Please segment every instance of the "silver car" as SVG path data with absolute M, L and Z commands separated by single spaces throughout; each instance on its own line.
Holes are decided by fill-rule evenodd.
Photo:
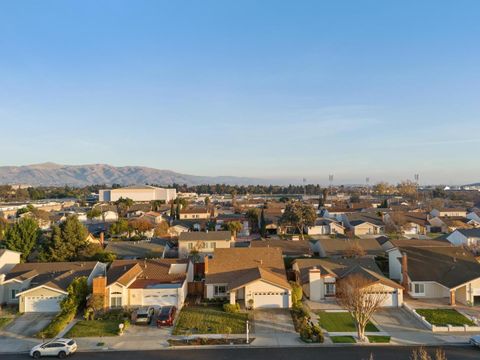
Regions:
M 151 324 L 155 314 L 155 309 L 152 307 L 141 307 L 133 312 L 132 315 L 132 321 L 134 324 L 141 325 L 146 325 Z
M 34 358 L 34 359 L 38 359 L 43 356 L 56 356 L 60 358 L 63 358 L 76 352 L 77 348 L 77 344 L 73 339 L 59 338 L 34 346 L 30 351 L 30 356 Z

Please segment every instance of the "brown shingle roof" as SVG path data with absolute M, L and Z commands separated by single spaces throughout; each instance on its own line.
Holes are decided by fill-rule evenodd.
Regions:
M 230 231 L 211 231 L 209 232 L 182 232 L 179 236 L 179 241 L 214 241 L 223 240 L 230 241 L 232 236 Z
M 249 282 L 261 279 L 275 284 L 285 288 L 290 288 L 286 278 L 284 263 L 281 248 L 273 247 L 268 247 L 264 248 L 247 248 L 215 249 L 214 258 L 208 261 L 208 271 L 206 274 L 206 284 L 223 283 L 238 286 L 244 285 Z
M 251 241 L 250 246 L 253 248 L 274 247 L 278 247 L 282 249 L 283 254 L 287 256 L 298 256 L 309 255 L 311 254 L 311 250 L 309 241 L 304 240 L 304 241 L 298 240 L 300 241 L 282 240 L 275 240 L 269 239 L 267 240 L 259 240 Z
M 172 264 L 188 264 L 188 260 L 170 259 L 151 259 L 147 260 L 115 260 L 110 267 L 107 273 L 108 286 L 116 282 L 117 282 L 125 286 L 129 285 L 130 288 L 143 288 L 156 285 L 156 284 L 175 283 L 180 283 L 184 281 L 186 277 L 186 273 L 169 273 Z

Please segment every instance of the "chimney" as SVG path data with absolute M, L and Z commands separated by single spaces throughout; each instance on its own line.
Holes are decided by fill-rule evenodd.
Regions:
M 107 283 L 107 280 L 105 276 L 99 276 L 93 279 L 92 288 L 92 295 L 97 295 L 103 298 L 103 305 L 105 309 L 108 305 L 107 300 L 107 291 L 106 287 Z
M 321 281 L 321 273 L 319 269 L 315 266 L 313 268 L 309 269 L 309 280 L 310 296 L 310 300 L 315 301 L 319 301 L 322 299 L 323 295 L 323 290 L 322 290 L 324 286 L 323 281 Z
M 209 259 L 207 254 L 204 258 L 204 274 L 208 274 L 208 265 Z
M 100 240 L 100 245 L 103 246 L 104 244 L 104 232 L 101 232 L 100 234 L 100 238 L 99 242 Z
M 404 290 L 408 292 L 409 291 L 408 274 L 408 260 L 407 255 L 406 253 L 402 253 L 402 261 L 401 259 L 402 265 L 401 264 L 402 274 L 402 285 L 404 288 Z

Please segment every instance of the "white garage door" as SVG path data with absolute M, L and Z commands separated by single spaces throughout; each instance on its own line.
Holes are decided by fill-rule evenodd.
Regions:
M 288 308 L 288 292 L 254 292 L 254 304 L 255 308 Z
M 150 294 L 144 294 L 143 299 L 143 305 L 162 306 L 178 306 L 178 302 L 177 295 L 175 294 L 166 294 L 156 293 L 152 293 Z
M 59 303 L 63 298 L 63 296 L 51 297 L 46 297 L 35 296 L 31 297 L 25 297 L 25 312 L 56 312 L 60 311 L 60 307 Z
M 388 292 L 384 294 L 386 296 L 385 300 L 382 304 L 382 307 L 397 307 L 398 305 L 398 297 L 396 292 Z

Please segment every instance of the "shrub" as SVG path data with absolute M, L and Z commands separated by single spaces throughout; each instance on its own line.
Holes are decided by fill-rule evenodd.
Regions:
M 232 304 L 231 304 L 228 303 L 223 305 L 223 310 L 228 313 L 236 313 L 240 311 L 240 305 L 238 303 Z
M 60 312 L 50 323 L 50 324 L 45 327 L 42 331 L 37 334 L 38 337 L 45 338 L 53 338 L 57 336 L 59 332 L 63 330 L 75 317 L 75 312 Z
M 292 302 L 294 306 L 300 304 L 301 304 L 302 299 L 303 295 L 303 290 L 301 286 L 297 283 L 292 281 L 290 284 L 292 288 Z

